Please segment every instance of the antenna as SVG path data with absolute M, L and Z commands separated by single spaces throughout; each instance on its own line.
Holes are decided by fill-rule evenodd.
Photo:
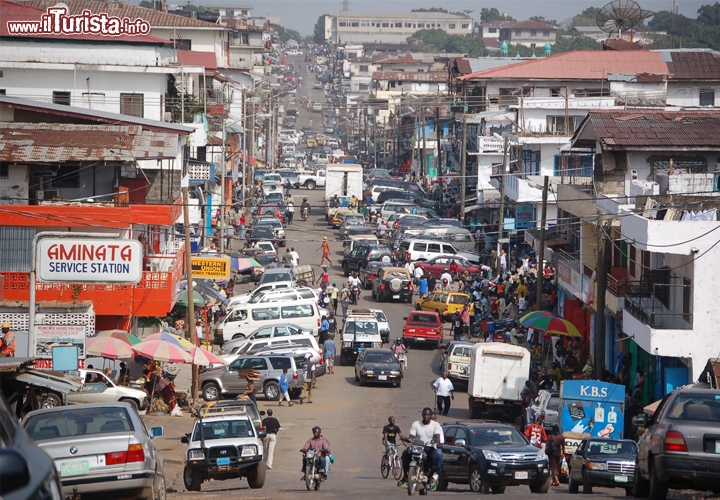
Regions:
M 642 20 L 653 16 L 655 13 L 651 11 L 641 9 L 638 3 L 632 0 L 615 0 L 605 5 L 599 12 L 596 18 L 596 24 L 602 30 L 610 34 L 616 32 L 620 38 L 623 31 L 629 31 Z
M 348 0 L 343 0 L 342 3 L 342 10 L 344 11 L 348 11 L 350 10 L 349 5 L 350 7 L 350 1 Z

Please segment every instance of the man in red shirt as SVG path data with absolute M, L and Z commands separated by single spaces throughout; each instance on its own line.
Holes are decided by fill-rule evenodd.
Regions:
M 307 461 L 305 454 L 307 450 L 311 449 L 322 454 L 321 462 L 323 465 L 323 472 L 326 477 L 329 470 L 330 461 L 329 457 L 331 453 L 329 442 L 321 434 L 321 428 L 317 426 L 312 428 L 313 437 L 308 440 L 300 451 L 303 453 L 303 464 L 302 469 L 304 474 Z M 300 479 L 305 481 L 305 475 Z
M 547 442 L 547 436 L 545 431 L 543 427 L 537 423 L 533 422 L 525 428 L 524 435 L 530 440 L 530 444 L 531 444 L 541 449 L 543 443 Z

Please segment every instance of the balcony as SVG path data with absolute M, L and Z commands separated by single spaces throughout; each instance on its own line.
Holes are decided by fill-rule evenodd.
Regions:
M 670 330 L 693 330 L 693 314 L 669 309 L 666 304 L 672 304 L 679 301 L 674 299 L 679 299 L 681 304 L 684 296 L 692 297 L 692 285 L 681 285 L 657 283 L 648 285 L 645 281 L 636 284 L 625 294 L 624 309 L 637 320 L 653 329 Z

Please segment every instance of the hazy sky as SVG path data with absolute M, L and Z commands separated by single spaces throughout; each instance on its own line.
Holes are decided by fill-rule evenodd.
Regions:
M 350 0 L 350 11 L 377 11 L 408 12 L 414 8 L 440 6 L 451 11 L 462 11 L 466 9 L 473 9 L 472 17 L 478 21 L 481 8 L 497 7 L 501 12 L 505 12 L 517 19 L 522 20 L 534 15 L 541 15 L 549 19 L 563 20 L 578 14 L 584 9 L 592 6 L 601 7 L 606 3 L 602 0 L 598 2 L 582 0 L 553 0 L 549 1 L 531 0 L 504 0 L 503 2 L 489 3 L 458 0 L 397 0 L 389 1 L 367 0 Z M 342 1 L 320 0 L 265 0 L 252 2 L 252 0 L 233 2 L 226 0 L 190 0 L 195 5 L 217 5 L 248 4 L 253 5 L 255 15 L 279 16 L 282 25 L 297 30 L 303 35 L 311 34 L 319 15 L 342 9 Z M 701 5 L 714 3 L 715 0 L 677 0 L 680 13 L 690 17 L 695 17 L 698 9 Z M 645 9 L 654 11 L 672 10 L 673 0 L 635 0 Z M 177 2 L 169 0 L 168 4 Z

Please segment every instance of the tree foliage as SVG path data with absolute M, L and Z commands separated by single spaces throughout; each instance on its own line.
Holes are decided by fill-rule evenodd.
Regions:
M 432 29 L 430 30 L 419 30 L 407 39 L 408 43 L 419 46 L 419 51 L 434 52 L 462 53 L 472 57 L 479 57 L 487 55 L 485 46 L 481 38 L 474 37 L 470 35 L 452 35 L 440 29 Z
M 556 42 L 553 46 L 552 50 L 552 54 L 568 52 L 576 50 L 602 50 L 603 44 L 589 37 L 585 36 L 563 37 L 559 36 Z
M 576 26 L 595 26 L 597 16 L 601 9 L 594 7 L 589 7 L 581 12 L 580 14 L 573 17 L 569 25 L 570 29 Z
M 443 13 L 462 16 L 467 17 L 469 16 L 464 12 L 451 12 L 446 9 L 439 7 L 432 7 L 430 8 L 422 8 L 412 9 L 411 12 L 416 12 L 439 13 Z
M 320 15 L 314 27 L 313 36 L 313 42 L 317 44 L 322 44 L 325 40 L 325 14 Z
M 667 11 L 660 11 L 647 23 L 652 30 L 667 32 L 670 36 L 666 37 L 658 35 L 653 36 L 653 48 L 709 48 L 715 50 L 720 50 L 720 3 L 717 2 L 711 5 L 702 5 L 697 12 L 697 20 L 682 15 Z
M 493 7 L 494 8 L 481 8 L 481 22 L 488 22 L 505 20 L 510 21 L 516 21 L 516 19 L 506 14 L 501 13 L 498 9 Z
M 275 29 L 281 42 L 284 43 L 291 39 L 292 39 L 300 43 L 302 42 L 302 37 L 299 32 L 295 30 L 283 27 L 282 25 L 272 24 L 271 26 Z
M 528 19 L 530 20 L 550 25 L 554 26 L 558 26 L 558 24 L 557 20 L 551 20 L 547 19 L 542 16 L 532 16 Z

